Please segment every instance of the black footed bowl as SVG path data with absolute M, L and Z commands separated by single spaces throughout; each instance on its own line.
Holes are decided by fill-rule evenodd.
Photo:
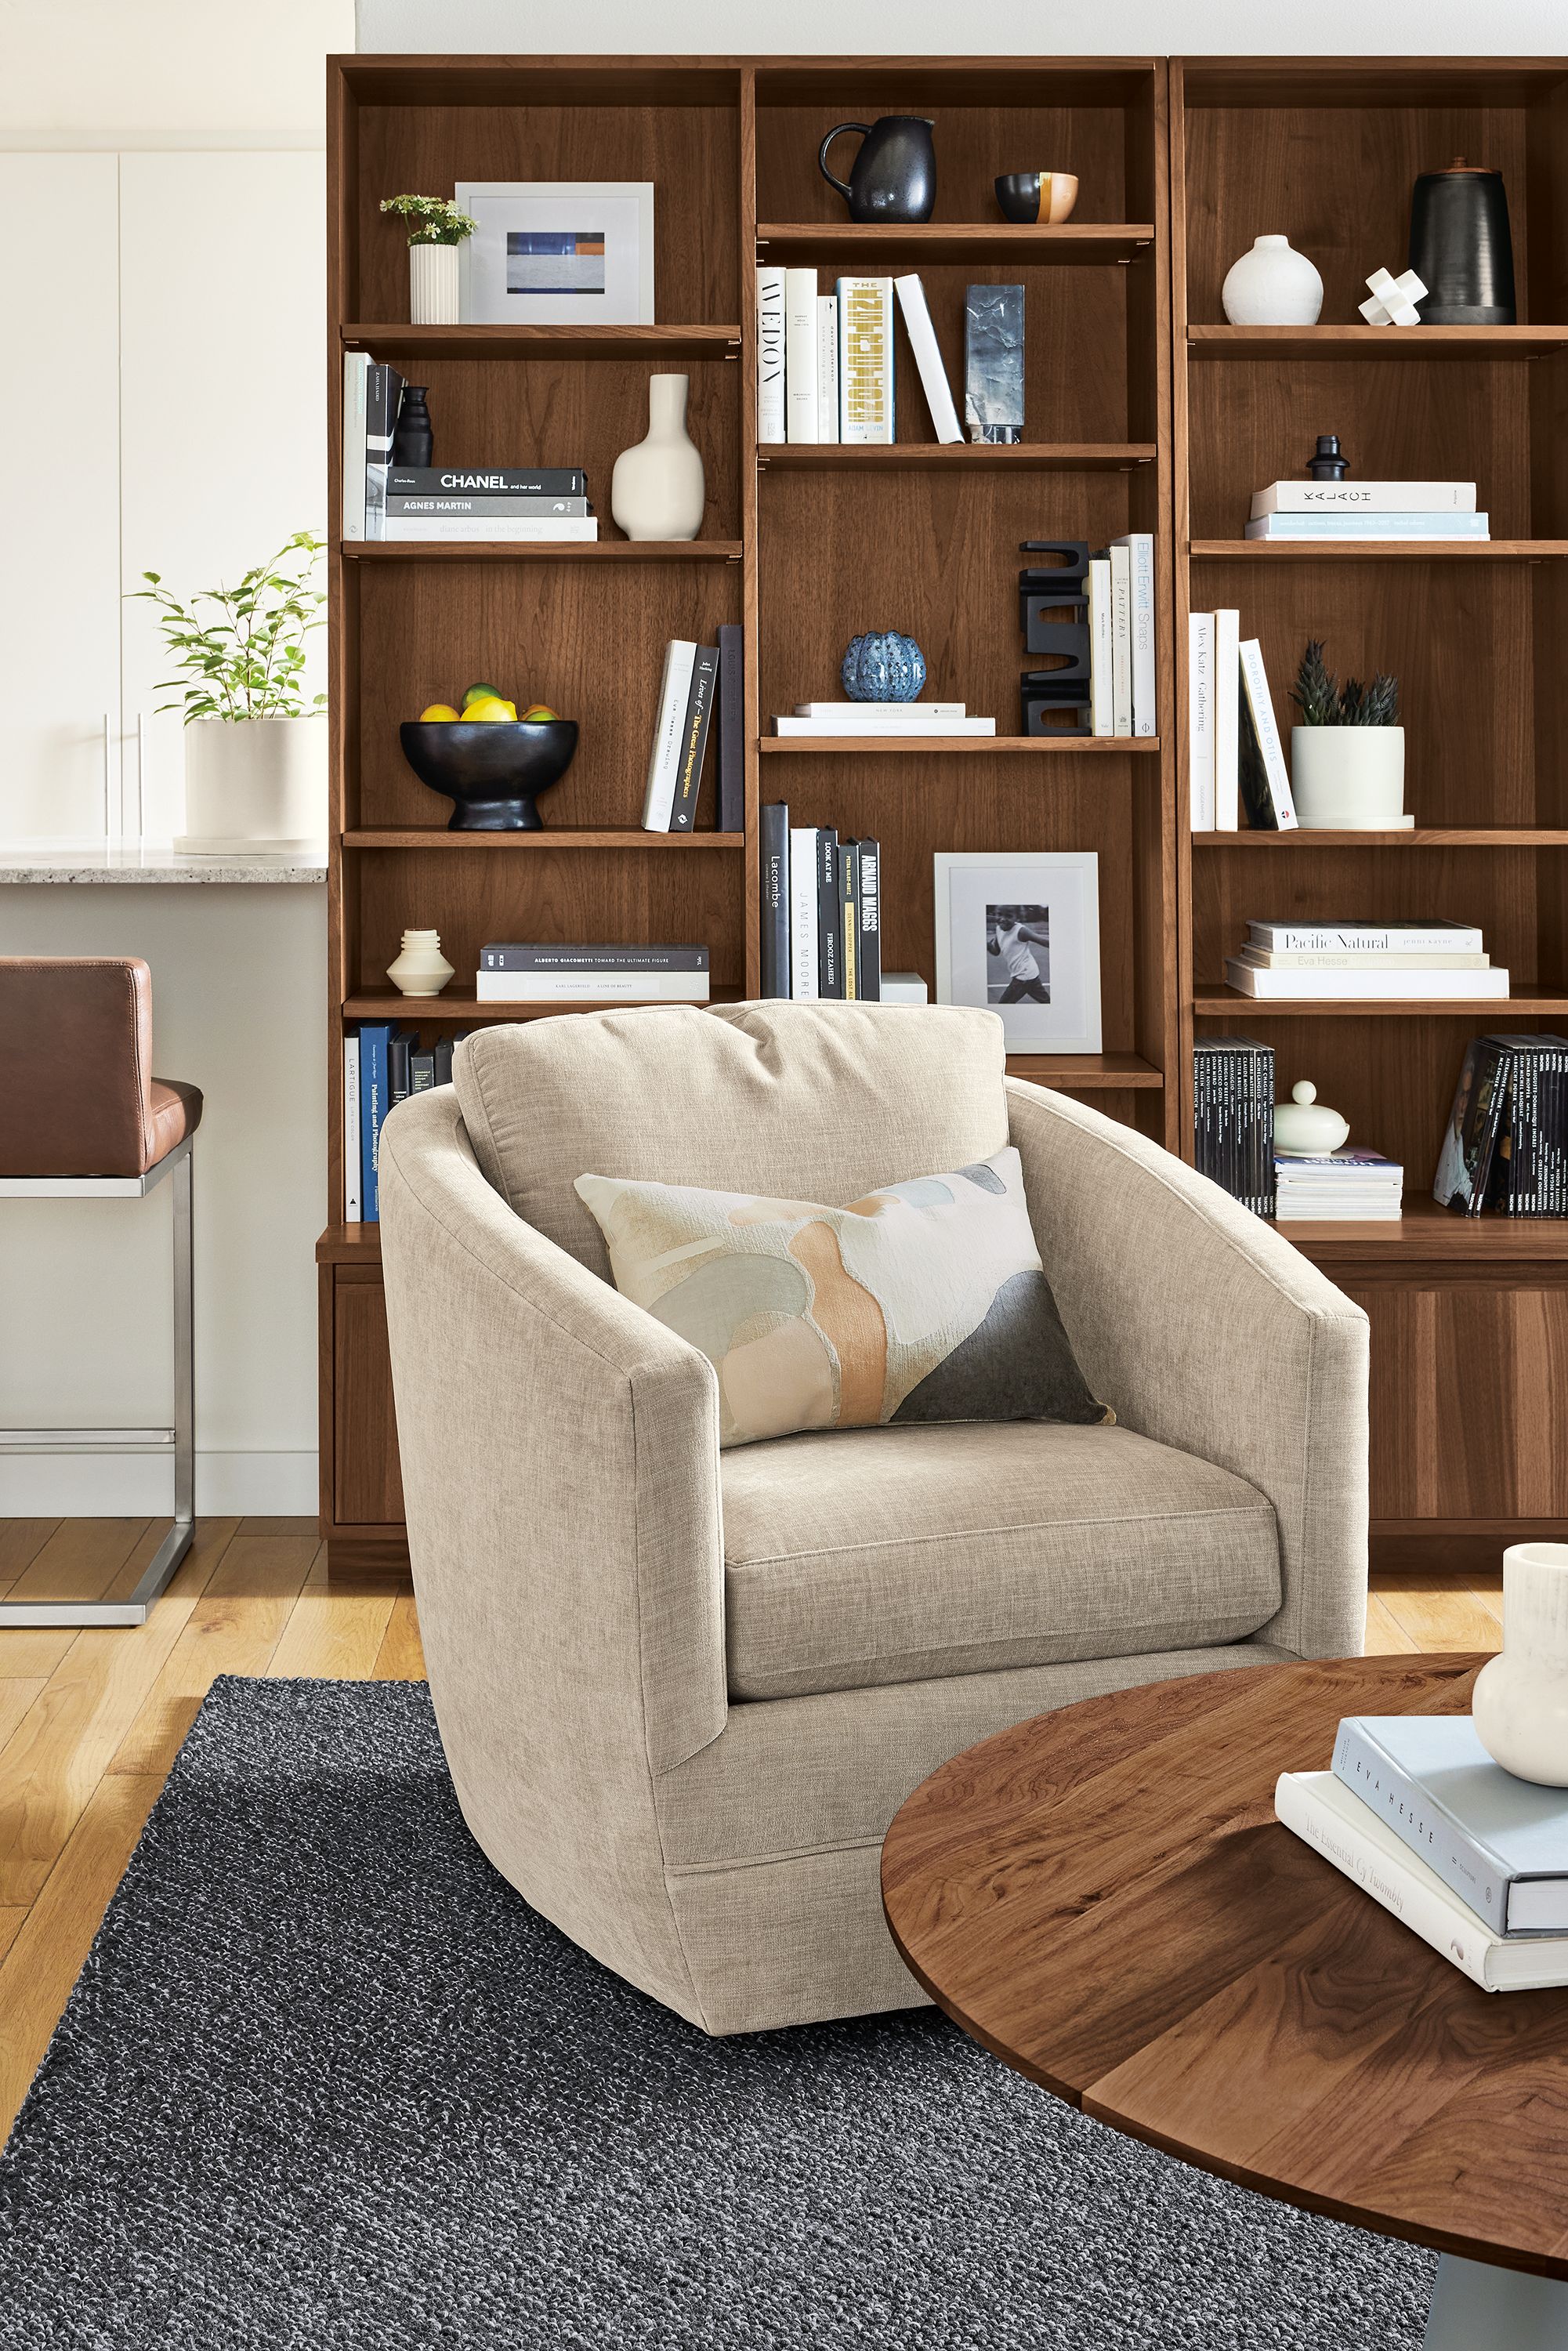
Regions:
M 405 722 L 400 726 L 400 744 L 407 762 L 423 783 L 455 802 L 448 830 L 510 831 L 543 829 L 536 797 L 559 781 L 571 763 L 578 745 L 579 726 L 576 721 L 556 719 L 544 721 Z

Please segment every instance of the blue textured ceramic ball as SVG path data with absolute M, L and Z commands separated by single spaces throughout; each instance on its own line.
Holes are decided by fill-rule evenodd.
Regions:
M 917 697 L 925 680 L 926 666 L 921 649 L 912 638 L 895 632 L 862 633 L 852 639 L 843 656 L 841 674 L 847 698 L 859 702 L 908 702 Z

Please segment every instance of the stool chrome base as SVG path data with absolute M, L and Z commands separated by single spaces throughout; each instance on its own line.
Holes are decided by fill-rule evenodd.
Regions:
M 0 1197 L 48 1198 L 129 1198 L 144 1196 L 168 1175 L 173 1177 L 172 1211 L 174 1395 L 172 1427 L 0 1429 L 0 1453 L 52 1451 L 99 1454 L 145 1452 L 172 1454 L 174 1475 L 173 1523 L 129 1598 L 114 1601 L 0 1601 L 0 1631 L 12 1627 L 132 1627 L 141 1625 L 191 1546 L 193 1533 L 193 1309 L 191 1143 L 188 1139 L 141 1177 L 0 1177 Z

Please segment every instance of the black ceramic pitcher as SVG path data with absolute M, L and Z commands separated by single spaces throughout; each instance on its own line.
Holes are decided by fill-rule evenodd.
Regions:
M 842 122 L 828 132 L 820 148 L 819 162 L 823 176 L 846 199 L 851 219 L 857 223 L 920 223 L 930 219 L 936 204 L 936 178 L 932 120 L 925 118 L 886 116 L 871 124 Z M 853 162 L 848 184 L 837 179 L 828 169 L 827 155 L 832 141 L 847 131 L 862 133 L 862 143 Z

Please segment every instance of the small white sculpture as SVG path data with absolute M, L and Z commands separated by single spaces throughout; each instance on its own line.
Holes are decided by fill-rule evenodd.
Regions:
M 1421 323 L 1416 305 L 1427 295 L 1428 288 L 1413 269 L 1406 269 L 1397 279 L 1383 268 L 1376 269 L 1364 280 L 1371 291 L 1371 298 L 1359 306 L 1360 316 L 1373 326 L 1416 326 Z
M 1281 1156 L 1326 1157 L 1338 1150 L 1348 1140 L 1349 1123 L 1339 1112 L 1316 1102 L 1316 1087 L 1311 1081 L 1300 1080 L 1292 1088 L 1292 1103 L 1275 1105 L 1275 1150 Z
M 408 929 L 402 934 L 402 952 L 387 968 L 387 976 L 405 997 L 432 998 L 438 995 L 454 975 L 454 967 L 441 953 L 439 935 L 434 929 Z

